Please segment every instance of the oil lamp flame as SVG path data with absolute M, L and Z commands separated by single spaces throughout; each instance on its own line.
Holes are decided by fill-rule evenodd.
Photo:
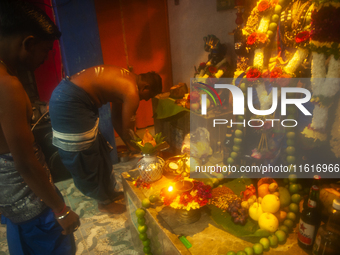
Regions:
M 169 186 L 168 191 L 171 192 L 173 191 L 173 187 L 171 186 Z

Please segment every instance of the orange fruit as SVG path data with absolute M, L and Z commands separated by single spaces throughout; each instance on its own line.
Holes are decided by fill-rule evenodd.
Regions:
M 258 196 L 263 198 L 265 195 L 270 194 L 269 189 L 269 184 L 267 183 L 265 183 L 261 185 L 258 188 Z

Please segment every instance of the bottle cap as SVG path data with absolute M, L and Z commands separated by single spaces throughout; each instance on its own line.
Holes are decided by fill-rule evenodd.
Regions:
M 334 209 L 339 210 L 340 210 L 340 199 L 334 199 L 333 201 L 333 205 L 332 205 Z
M 314 175 L 314 179 L 318 180 L 322 178 L 318 175 Z

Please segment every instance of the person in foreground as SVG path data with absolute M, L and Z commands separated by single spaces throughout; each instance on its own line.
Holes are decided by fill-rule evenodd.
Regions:
M 112 103 L 111 115 L 114 129 L 130 149 L 136 151 L 130 140 L 134 129 L 135 113 L 141 100 L 147 100 L 162 92 L 162 81 L 160 76 L 154 72 L 150 72 L 138 75 L 116 66 L 102 65 L 86 69 L 62 81 L 53 92 L 49 104 L 49 108 L 53 132 L 53 143 L 58 149 L 62 162 L 72 175 L 76 187 L 85 195 L 98 200 L 98 209 L 102 212 L 118 214 L 122 213 L 126 210 L 125 206 L 115 201 L 123 198 L 123 193 L 115 190 L 116 182 L 112 168 L 112 162 L 109 154 L 112 148 L 99 131 L 98 127 L 99 119 L 98 108 L 110 102 Z
M 0 5 L 0 210 L 2 223 L 7 225 L 7 239 L 10 254 L 20 255 L 27 254 L 58 254 L 62 255 L 75 254 L 75 246 L 73 233 L 80 225 L 79 216 L 66 206 L 60 193 L 54 185 L 40 149 L 35 145 L 31 127 L 32 109 L 29 98 L 17 76 L 17 69 L 34 70 L 43 63 L 53 46 L 53 42 L 61 36 L 59 30 L 43 11 L 27 2 L 10 0 L 1 0 Z

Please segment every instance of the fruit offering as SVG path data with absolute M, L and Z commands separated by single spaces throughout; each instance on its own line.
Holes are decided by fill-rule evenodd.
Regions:
M 246 222 L 247 217 L 248 219 L 248 211 L 244 208 L 242 208 L 241 203 L 241 199 L 236 199 L 230 203 L 228 208 L 227 211 L 231 214 L 234 223 L 244 225 Z

